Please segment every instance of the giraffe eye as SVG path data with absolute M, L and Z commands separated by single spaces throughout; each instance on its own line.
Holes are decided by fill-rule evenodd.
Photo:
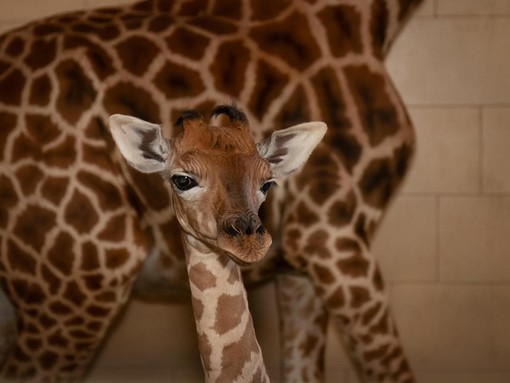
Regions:
M 267 181 L 269 182 L 265 182 L 260 189 L 261 192 L 265 195 L 266 195 L 270 188 L 275 184 L 274 181 Z
M 188 176 L 182 175 L 175 175 L 171 177 L 171 180 L 174 186 L 180 191 L 185 191 L 189 190 L 198 185 L 196 181 L 192 178 Z

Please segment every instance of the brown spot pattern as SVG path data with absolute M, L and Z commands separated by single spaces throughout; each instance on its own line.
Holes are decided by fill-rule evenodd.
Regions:
M 212 13 L 220 16 L 229 18 L 235 20 L 239 20 L 242 16 L 241 12 L 242 8 L 241 0 L 222 0 L 224 1 L 214 3 L 214 7 Z
M 250 5 L 250 9 L 252 10 L 253 14 L 252 18 L 255 20 L 267 20 L 272 18 L 276 16 L 286 8 L 290 4 L 290 0 L 281 0 L 267 1 L 251 0 Z
M 6 112 L 1 111 L 0 114 L 0 161 L 3 160 L 5 153 L 5 145 L 8 137 L 14 129 L 16 127 L 17 119 L 16 115 Z
M 326 303 L 332 310 L 342 308 L 345 304 L 345 295 L 343 290 L 340 286 L 332 293 L 331 293 L 328 298 L 327 296 Z
M 44 244 L 47 233 L 55 226 L 56 218 L 54 213 L 40 206 L 31 204 L 27 206 L 25 210 L 19 216 L 14 229 L 14 234 L 23 242 L 37 251 L 41 250 Z
M 16 298 L 21 301 L 28 305 L 35 304 L 41 304 L 46 297 L 43 291 L 40 286 L 35 283 L 29 282 L 19 279 L 15 279 L 11 281 L 11 286 Z
M 357 108 L 359 116 L 362 122 L 362 127 L 366 131 L 371 145 L 376 146 L 380 144 L 385 138 L 394 134 L 399 130 L 399 123 L 397 113 L 393 103 L 386 91 L 387 84 L 385 78 L 380 74 L 370 70 L 366 65 L 362 66 L 349 66 L 344 69 L 344 72 Z
M 18 197 L 16 191 L 12 182 L 6 175 L 0 174 L 0 207 L 7 208 L 15 206 L 18 201 Z
M 250 34 L 262 50 L 282 59 L 285 62 L 293 66 L 298 70 L 302 71 L 309 67 L 320 55 L 320 51 L 315 40 L 311 34 L 307 18 L 303 15 L 297 12 L 293 12 L 287 18 L 273 22 L 269 22 L 263 26 L 253 28 Z
M 99 206 L 102 210 L 107 211 L 114 210 L 118 208 L 123 204 L 119 190 L 114 185 L 91 173 L 83 171 L 80 171 L 77 177 L 81 184 L 93 191 L 99 204 Z
M 50 304 L 49 307 L 52 312 L 60 316 L 63 315 L 67 315 L 71 313 L 72 311 L 71 307 L 59 301 L 55 301 Z
M 39 360 L 39 362 L 43 369 L 48 370 L 52 368 L 56 365 L 59 358 L 57 354 L 55 352 L 51 351 L 45 351 L 40 355 Z
M 383 277 L 379 268 L 377 267 L 374 272 L 373 279 L 373 283 L 375 288 L 379 291 L 383 291 L 385 287 L 384 281 Z
M 59 270 L 63 275 L 67 276 L 71 274 L 73 267 L 75 258 L 74 253 L 74 240 L 68 233 L 62 232 L 56 237 L 55 242 L 51 248 L 48 253 L 48 259 L 52 266 Z
M 25 165 L 17 170 L 15 174 L 18 180 L 22 190 L 25 196 L 28 196 L 34 193 L 37 187 L 43 178 L 44 174 L 37 166 L 33 165 Z
M 54 295 L 57 293 L 60 288 L 62 284 L 61 278 L 59 277 L 45 265 L 43 264 L 41 267 L 41 274 L 44 281 L 48 287 L 49 288 L 49 292 Z
M 318 15 L 323 25 L 327 26 L 327 36 L 331 52 L 337 57 L 342 57 L 351 53 L 362 53 L 363 47 L 360 32 L 361 18 L 357 10 L 353 6 L 345 5 L 338 5 L 324 8 Z
M 71 303 L 78 307 L 82 307 L 81 306 L 87 297 L 86 296 L 82 291 L 76 282 L 72 281 L 67 283 L 66 287 L 63 294 L 63 297 Z
M 133 169 L 130 169 L 130 176 L 132 177 L 133 181 L 137 188 L 137 191 L 145 204 L 151 209 L 156 210 L 161 210 L 166 208 L 170 203 L 169 195 L 163 184 L 162 178 L 158 175 L 150 174 L 143 174 Z
M 280 95 L 288 81 L 288 76 L 278 70 L 278 69 L 263 61 L 259 61 L 257 68 L 255 86 L 252 96 L 249 103 L 249 107 L 256 116 L 263 116 L 267 111 L 272 102 Z
M 309 333 L 300 345 L 299 348 L 302 352 L 302 354 L 306 357 L 310 357 L 311 354 L 317 345 L 319 341 L 319 339 L 315 336 L 310 334 Z
M 245 74 L 247 66 L 250 60 L 250 52 L 245 46 L 242 40 L 238 40 L 225 43 L 220 47 L 212 65 L 210 69 L 215 81 L 215 88 L 233 97 L 238 97 L 244 87 L 245 79 Z
M 111 314 L 111 309 L 109 308 L 97 305 L 91 305 L 87 307 L 86 312 L 95 317 L 105 317 Z
M 169 50 L 173 52 L 195 60 L 202 58 L 209 43 L 209 38 L 183 27 L 178 27 L 166 40 Z
M 300 202 L 296 208 L 295 207 L 294 213 L 297 221 L 301 223 L 306 226 L 309 226 L 319 221 L 319 216 L 308 207 L 304 202 Z
M 73 227 L 78 233 L 82 234 L 90 232 L 97 223 L 99 219 L 98 214 L 89 200 L 84 194 L 77 190 L 75 190 L 71 199 L 71 200 L 65 209 L 64 217 L 67 223 Z
M 240 324 L 242 315 L 246 310 L 244 299 L 242 295 L 231 296 L 223 294 L 218 298 L 216 310 L 216 321 L 214 327 L 215 331 L 219 334 L 222 335 L 233 329 Z
M 12 154 L 12 161 L 17 162 L 23 159 L 28 158 L 33 158 L 37 160 L 41 160 L 41 149 L 34 140 L 25 134 L 21 132 L 14 143 Z
M 92 242 L 87 242 L 82 245 L 81 264 L 81 269 L 85 271 L 90 271 L 98 269 L 100 267 L 99 256 L 97 248 Z
M 342 227 L 348 225 L 352 220 L 356 209 L 357 203 L 354 193 L 350 192 L 346 197 L 345 200 L 338 201 L 334 203 L 328 213 L 328 222 L 334 226 L 338 227 Z
M 330 252 L 326 246 L 327 238 L 328 240 L 328 234 L 324 231 L 319 229 L 311 233 L 307 241 L 307 246 L 304 248 L 307 258 L 313 258 L 313 256 L 317 256 L 320 258 L 328 259 L 331 255 Z
M 51 120 L 51 117 L 37 114 L 27 114 L 25 117 L 25 121 L 27 129 L 30 135 L 39 143 L 43 145 L 47 144 L 53 141 L 58 138 L 60 134 L 60 130 L 58 126 Z
M 130 256 L 129 252 L 125 249 L 110 249 L 112 250 L 107 250 L 105 255 L 106 263 L 107 268 L 114 270 L 122 266 L 129 260 Z
M 349 290 L 351 297 L 351 299 L 350 304 L 352 308 L 359 308 L 368 303 L 371 299 L 369 291 L 366 288 L 358 286 L 351 286 L 350 285 Z
M 359 183 L 363 195 L 364 201 L 373 207 L 381 209 L 385 207 L 389 201 L 398 182 L 398 179 L 395 179 L 395 175 L 392 162 L 388 159 L 380 159 L 372 161 L 365 171 Z
M 166 15 L 162 15 L 160 16 L 154 17 L 154 18 L 150 20 L 148 27 L 149 31 L 156 33 L 159 33 L 165 31 L 171 25 L 173 21 L 172 17 Z
M 303 87 L 299 85 L 292 93 L 290 98 L 283 106 L 275 119 L 275 126 L 288 127 L 310 120 L 309 101 Z
M 52 167 L 56 167 L 66 169 L 70 167 L 76 160 L 76 156 L 75 139 L 71 136 L 67 136 L 63 142 L 59 145 L 54 148 L 47 150 L 44 154 L 44 161 L 48 166 Z
M 315 275 L 320 282 L 325 284 L 329 284 L 334 283 L 336 279 L 333 273 L 328 267 L 320 265 L 321 264 L 313 264 L 313 271 Z
M 41 188 L 41 193 L 43 197 L 47 200 L 51 202 L 55 205 L 59 205 L 68 187 L 68 179 L 63 177 L 47 177 L 44 181 Z
M 199 264 L 193 265 L 190 269 L 189 274 L 190 274 L 190 279 L 193 280 L 194 285 L 201 291 L 203 291 L 209 288 L 212 288 L 216 286 L 216 276 L 208 270 L 206 266 L 202 263 L 197 263 Z M 191 276 L 196 274 L 201 277 L 191 277 Z
M 197 96 L 205 90 L 205 87 L 199 74 L 188 68 L 171 62 L 168 62 L 156 76 L 154 82 L 157 87 L 164 93 L 167 98 L 172 99 L 191 97 Z
M 82 153 L 84 161 L 91 165 L 95 165 L 98 169 L 112 169 L 113 166 L 111 158 L 108 152 L 106 152 L 104 147 L 97 147 L 89 145 L 84 143 L 82 147 L 83 152 Z
M 0 92 L 0 102 L 10 105 L 19 105 L 21 101 L 21 96 L 26 83 L 26 79 L 21 71 L 17 69 L 13 69 L 9 74 L 3 77 L 0 81 L 0 89 L 9 89 L 8 93 L 5 91 Z
M 362 317 L 362 324 L 366 326 L 371 323 L 376 316 L 381 310 L 383 306 L 379 301 L 378 303 L 366 310 Z
M 99 234 L 98 238 L 102 240 L 117 242 L 121 241 L 125 238 L 126 226 L 126 216 L 123 214 L 118 214 L 120 215 L 113 216 L 107 223 L 105 227 Z
M 240 375 L 247 360 L 249 360 L 251 351 L 257 350 L 257 344 L 252 332 L 250 331 L 244 331 L 243 335 L 237 342 L 228 345 L 223 349 L 222 356 L 222 362 L 226 367 L 228 363 L 228 368 L 224 368 L 222 369 L 222 373 L 219 378 L 219 381 L 231 382 L 236 380 Z M 252 326 L 251 320 L 247 326 Z M 240 355 L 240 350 L 244 353 Z
M 110 56 L 103 48 L 87 39 L 82 36 L 70 35 L 65 35 L 64 48 L 70 50 L 79 48 L 80 49 L 86 48 L 85 51 L 85 56 L 91 64 L 95 75 L 102 81 L 112 74 L 116 72 L 116 68 L 114 67 L 112 58 Z M 118 32 L 117 26 L 116 26 L 111 23 L 101 28 L 96 28 L 96 32 L 104 39 L 113 38 L 117 36 Z
M 149 40 L 140 36 L 131 36 L 116 45 L 116 50 L 124 68 L 128 71 L 137 76 L 143 75 L 146 71 L 148 67 L 153 61 L 159 52 L 159 49 Z
M 102 274 L 95 274 L 93 275 L 89 275 L 83 278 L 87 289 L 91 291 L 97 291 L 103 288 L 104 286 L 103 279 L 104 279 Z M 116 281 L 111 284 L 112 286 L 116 285 Z
M 43 75 L 38 77 L 33 80 L 32 85 L 30 92 L 29 101 L 32 105 L 45 106 L 50 102 L 50 98 L 52 93 L 52 88 L 50 80 L 47 75 Z
M 17 57 L 23 53 L 25 46 L 25 42 L 22 38 L 16 37 L 8 44 L 6 48 L 6 52 L 9 56 L 13 57 Z
M 367 259 L 366 259 L 359 253 L 357 253 L 346 259 L 342 259 L 337 262 L 337 266 L 343 275 L 346 275 L 355 278 L 368 276 L 369 266 L 370 265 Z
M 171 254 L 184 254 L 183 244 L 181 240 L 172 234 L 180 232 L 180 226 L 178 221 L 176 217 L 173 217 L 170 221 L 160 226 L 165 241 Z
M 25 64 L 29 67 L 34 71 L 41 68 L 45 67 L 55 60 L 57 52 L 57 46 L 55 37 L 50 39 L 38 39 L 34 40 L 29 50 L 29 53 L 25 59 Z
M 384 51 L 383 49 L 386 42 L 387 36 L 387 32 L 389 20 L 389 14 L 387 5 L 385 1 L 381 0 L 377 0 L 372 3 L 371 12 L 370 28 L 372 41 L 372 47 L 374 55 L 382 59 Z M 412 3 L 412 1 L 407 1 L 407 3 Z
M 93 86 L 91 81 L 87 76 L 81 66 L 74 61 L 66 60 L 60 63 L 56 69 L 56 75 L 59 81 L 59 93 L 57 99 L 57 107 L 61 115 L 71 124 L 75 124 L 82 115 L 84 111 L 88 110 L 96 99 L 97 93 Z

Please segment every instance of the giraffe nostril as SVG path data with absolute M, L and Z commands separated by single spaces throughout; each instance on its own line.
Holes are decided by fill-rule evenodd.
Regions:
M 245 231 L 244 222 L 240 219 L 236 219 L 229 221 L 225 226 L 225 230 L 229 235 L 233 236 L 237 236 L 242 235 Z
M 227 220 L 224 226 L 224 230 L 228 235 L 233 236 L 260 234 L 265 234 L 265 229 L 257 215 L 250 215 L 246 216 L 237 217 Z

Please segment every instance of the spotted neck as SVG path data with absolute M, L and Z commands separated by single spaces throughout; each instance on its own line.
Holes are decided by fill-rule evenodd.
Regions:
M 190 235 L 183 234 L 183 241 L 192 296 L 192 301 L 198 337 L 199 347 L 207 382 L 269 382 L 260 347 L 257 341 L 251 315 L 249 311 L 247 297 L 239 266 L 225 255 L 216 253 Z

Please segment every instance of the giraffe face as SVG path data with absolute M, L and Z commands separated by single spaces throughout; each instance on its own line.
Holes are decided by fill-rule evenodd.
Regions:
M 159 126 L 130 117 L 115 115 L 110 118 L 110 125 L 113 137 L 121 153 L 132 166 L 140 171 L 148 173 L 158 172 L 171 183 L 173 191 L 172 198 L 177 218 L 183 231 L 215 251 L 219 249 L 223 251 L 239 264 L 248 264 L 261 260 L 271 245 L 271 237 L 264 227 L 258 215 L 258 211 L 274 181 L 286 176 L 301 167 L 326 132 L 324 123 L 310 123 L 279 131 L 258 145 L 253 140 L 245 115 L 234 107 L 217 107 L 214 114 L 222 126 L 208 126 L 198 112 L 186 112 L 178 123 L 182 125 L 183 132 L 171 142 L 163 138 Z
M 168 178 L 172 184 L 174 192 L 173 201 L 177 217 L 183 230 L 212 247 L 221 249 L 237 262 L 241 264 L 247 264 L 260 260 L 266 253 L 271 243 L 271 237 L 264 227 L 258 215 L 258 211 L 273 181 L 269 165 L 260 156 L 246 153 L 222 153 L 215 150 L 192 150 L 174 158 L 169 167 Z

